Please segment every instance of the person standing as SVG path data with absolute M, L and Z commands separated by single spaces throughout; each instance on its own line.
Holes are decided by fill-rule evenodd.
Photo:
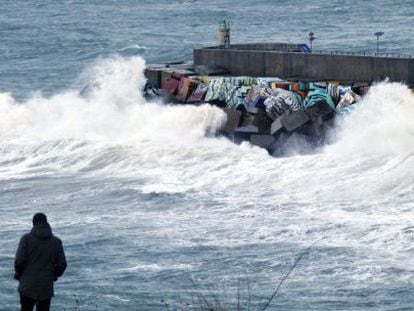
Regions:
M 62 276 L 67 266 L 64 250 L 61 240 L 52 234 L 52 230 L 44 213 L 36 213 L 33 217 L 33 227 L 30 232 L 26 234 L 21 238 L 16 252 L 15 261 L 15 273 L 14 278 L 19 281 L 18 290 L 20 294 L 21 311 L 32 311 L 35 305 L 37 311 L 46 311 L 50 310 L 51 299 L 54 295 L 54 283 L 58 278 Z

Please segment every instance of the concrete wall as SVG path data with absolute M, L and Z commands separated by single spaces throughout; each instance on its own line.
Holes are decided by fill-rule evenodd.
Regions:
M 229 48 L 225 49 L 209 48 L 194 50 L 194 65 L 215 65 L 223 67 L 230 71 L 234 75 L 267 76 L 273 76 L 290 79 L 333 81 L 368 82 L 382 80 L 387 77 L 394 81 L 403 81 L 409 84 L 414 84 L 414 59 L 410 58 L 400 58 L 365 56 L 317 54 L 259 50 L 237 49 Z

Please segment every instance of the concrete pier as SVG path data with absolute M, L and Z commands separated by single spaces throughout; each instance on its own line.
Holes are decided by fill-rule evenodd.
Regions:
M 383 80 L 388 77 L 391 81 L 405 82 L 410 85 L 414 85 L 414 59 L 409 56 L 394 57 L 371 55 L 351 55 L 328 53 L 310 53 L 301 51 L 301 45 L 277 43 L 265 44 L 260 43 L 256 44 L 248 44 L 232 45 L 228 48 L 214 47 L 209 47 L 194 49 L 194 65 L 219 66 L 225 68 L 233 75 L 245 75 L 257 77 L 277 77 L 294 80 L 356 82 L 371 82 Z

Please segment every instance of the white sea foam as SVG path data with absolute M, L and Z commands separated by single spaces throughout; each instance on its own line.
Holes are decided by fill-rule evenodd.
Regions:
M 414 146 L 413 142 L 414 134 L 414 124 L 412 121 L 414 118 L 414 95 L 406 86 L 399 83 L 390 83 L 384 82 L 376 85 L 370 89 L 370 91 L 361 103 L 360 108 L 354 113 L 340 122 L 338 132 L 339 142 L 335 147 L 335 153 L 344 154 L 348 157 L 352 155 L 393 155 L 397 156 L 406 154 L 410 154 L 414 152 Z
M 144 61 L 139 58 L 113 58 L 99 61 L 81 76 L 93 86 L 82 96 L 76 91 L 71 90 L 46 98 L 39 95 L 21 104 L 8 94 L 0 94 L 0 180 L 12 181 L 13 187 L 1 189 L 6 193 L 19 192 L 20 183 L 14 178 L 53 175 L 54 179 L 33 190 L 34 196 L 44 198 L 48 204 L 30 202 L 33 208 L 49 206 L 47 212 L 62 220 L 60 230 L 66 230 L 68 246 L 92 244 L 77 254 L 81 260 L 85 252 L 95 257 L 94 232 L 109 239 L 96 247 L 109 243 L 113 249 L 108 256 L 123 263 L 112 275 L 126 274 L 163 273 L 166 267 L 176 270 L 197 270 L 198 256 L 209 252 L 209 247 L 229 250 L 228 263 L 238 256 L 241 266 L 231 264 L 231 273 L 253 273 L 258 266 L 262 268 L 252 277 L 266 276 L 278 266 L 287 264 L 279 256 L 288 250 L 272 250 L 273 246 L 294 244 L 296 248 L 304 247 L 321 238 L 320 247 L 295 279 L 307 285 L 311 279 L 322 290 L 327 284 L 350 283 L 359 290 L 367 281 L 371 284 L 383 283 L 392 276 L 403 282 L 412 282 L 412 276 L 393 273 L 392 269 L 412 265 L 412 232 L 414 180 L 413 164 L 414 96 L 405 86 L 397 83 L 381 83 L 372 88 L 355 112 L 337 122 L 333 143 L 314 154 L 303 155 L 293 152 L 291 157 L 273 158 L 264 150 L 246 143 L 236 145 L 214 135 L 226 116 L 220 110 L 210 106 L 171 106 L 147 102 L 140 93 L 143 82 Z M 176 251 L 184 258 L 184 263 L 158 256 L 159 248 L 167 254 Z M 141 265 L 127 257 L 154 255 L 155 261 Z M 244 261 L 242 251 L 237 248 L 254 246 L 255 255 Z M 176 205 L 168 199 L 185 196 L 188 202 Z M 79 206 L 55 210 L 55 206 L 64 206 L 73 199 Z M 101 278 L 100 274 L 85 269 L 78 273 Z M 55 190 L 56 185 L 66 182 L 67 175 L 74 183 Z M 156 199 L 147 205 L 137 194 Z M 2 223 L 15 231 L 17 223 Z M 94 267 L 105 275 L 109 270 L 104 267 Z M 118 241 L 124 253 L 118 253 Z M 25 209 L 19 215 L 28 215 Z M 79 233 L 72 232 L 75 225 Z
M 1 94 L 0 101 L 0 110 L 4 120 L 0 125 L 0 134 L 2 139 L 27 139 L 34 142 L 55 139 L 78 139 L 111 142 L 116 143 L 134 140 L 170 139 L 174 135 L 183 139 L 192 137 L 196 139 L 208 134 L 214 134 L 215 130 L 220 126 L 223 115 L 219 110 L 208 106 L 197 108 L 189 106 L 171 107 L 164 106 L 154 103 L 146 103 L 140 91 L 144 81 L 143 71 L 145 64 L 141 58 L 126 59 L 116 58 L 98 62 L 92 69 L 86 71 L 92 86 L 87 97 L 81 97 L 77 91 L 67 91 L 49 98 L 37 97 L 31 99 L 24 103 L 17 103 L 7 94 Z
M 337 122 L 336 141 L 316 154 L 304 156 L 298 155 L 282 159 L 273 159 L 262 149 L 245 144 L 236 146 L 223 139 L 209 138 L 222 126 L 225 116 L 219 109 L 206 105 L 200 107 L 188 106 L 167 106 L 157 103 L 147 103 L 139 91 L 144 82 L 143 71 L 145 64 L 141 58 L 113 58 L 100 61 L 84 72 L 92 86 L 87 96 L 80 96 L 77 91 L 67 91 L 48 98 L 38 96 L 20 104 L 7 94 L 0 94 L 0 112 L 3 120 L 0 125 L 1 148 L 2 159 L 8 163 L 1 168 L 0 174 L 12 174 L 86 171 L 95 173 L 126 175 L 133 174 L 139 166 L 141 174 L 150 180 L 141 190 L 145 192 L 184 192 L 190 189 L 197 190 L 207 187 L 225 189 L 243 189 L 251 184 L 265 184 L 277 179 L 278 183 L 275 187 L 302 188 L 307 198 L 332 198 L 332 194 L 347 192 L 356 198 L 367 197 L 386 191 L 404 190 L 412 180 L 414 174 L 408 169 L 413 163 L 414 145 L 412 141 L 414 134 L 414 95 L 404 86 L 397 83 L 381 83 L 372 88 L 356 112 Z
M 219 109 L 206 105 L 200 107 L 188 106 L 168 106 L 146 102 L 142 96 L 141 89 L 145 80 L 143 74 L 145 63 L 141 58 L 136 57 L 131 59 L 115 58 L 102 60 L 83 73 L 83 80 L 87 75 L 90 85 L 87 96 L 81 96 L 78 91 L 70 90 L 48 98 L 37 96 L 23 103 L 18 103 L 9 94 L 0 94 L 0 112 L 3 120 L 0 124 L 0 138 L 3 142 L 1 150 L 2 158 L 11 161 L 24 155 L 28 166 L 32 167 L 34 158 L 39 165 L 43 155 L 45 162 L 52 155 L 64 160 L 82 157 L 86 156 L 90 159 L 103 153 L 107 154 L 105 150 L 114 146 L 136 149 L 158 146 L 162 150 L 164 146 L 187 146 L 215 133 L 221 126 L 225 117 Z M 79 161 L 73 161 L 74 169 L 79 169 Z M 19 163 L 20 171 L 25 168 L 23 163 Z M 63 170 L 70 168 L 66 165 L 61 165 Z
M 86 96 L 80 96 L 77 91 L 67 91 L 48 98 L 38 96 L 20 104 L 7 94 L 0 94 L 0 113 L 3 117 L 0 127 L 2 160 L 8 163 L 2 166 L 0 173 L 5 175 L 22 174 L 58 173 L 84 171 L 93 174 L 105 174 L 125 176 L 135 174 L 137 168 L 149 182 L 141 186 L 141 191 L 174 193 L 209 188 L 228 191 L 236 189 L 243 191 L 253 184 L 267 185 L 264 189 L 271 189 L 277 193 L 279 188 L 302 189 L 296 198 L 321 200 L 326 199 L 332 200 L 344 193 L 356 199 L 379 195 L 389 191 L 405 191 L 413 179 L 413 173 L 408 169 L 413 164 L 414 145 L 412 141 L 414 134 L 414 96 L 405 86 L 397 83 L 381 83 L 373 87 L 354 113 L 337 122 L 336 141 L 316 154 L 279 159 L 272 158 L 262 149 L 245 144 L 237 146 L 222 138 L 210 138 L 222 126 L 225 116 L 219 109 L 206 105 L 200 107 L 188 106 L 171 106 L 146 102 L 140 91 L 145 79 L 143 75 L 144 61 L 138 57 L 126 59 L 118 57 L 99 61 L 83 73 L 92 86 Z

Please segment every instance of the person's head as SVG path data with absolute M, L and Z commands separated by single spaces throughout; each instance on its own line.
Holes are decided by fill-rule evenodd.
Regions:
M 43 224 L 47 223 L 47 216 L 45 214 L 41 213 L 36 213 L 33 217 L 33 221 L 32 219 L 33 225 L 41 224 Z

